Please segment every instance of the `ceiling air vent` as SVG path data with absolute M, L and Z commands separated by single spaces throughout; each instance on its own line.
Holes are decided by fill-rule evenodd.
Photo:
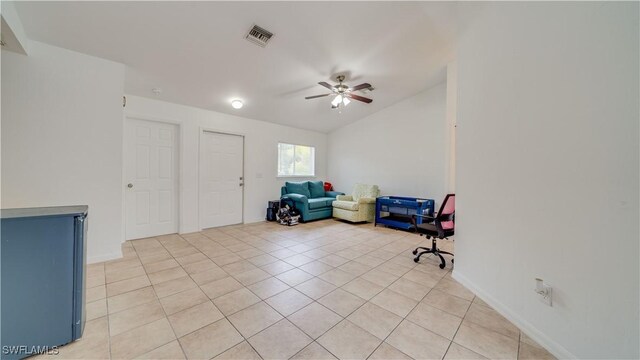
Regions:
M 274 34 L 256 25 L 254 25 L 245 38 L 249 41 L 262 47 L 265 47 L 266 45 L 273 36 Z

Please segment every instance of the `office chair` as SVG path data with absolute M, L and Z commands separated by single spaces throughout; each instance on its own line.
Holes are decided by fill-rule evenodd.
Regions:
M 431 248 L 419 247 L 413 251 L 413 255 L 418 255 L 414 258 L 414 262 L 418 263 L 422 255 L 432 253 L 440 258 L 441 262 L 439 266 L 442 270 L 446 265 L 445 259 L 441 254 L 455 255 L 449 252 L 443 251 L 437 248 L 437 239 L 444 239 L 454 235 L 455 215 L 455 194 L 447 194 L 439 210 L 434 216 L 416 215 L 412 216 L 413 230 L 421 235 L 425 235 L 427 239 L 432 239 L 432 243 Z M 416 220 L 418 216 L 424 218 L 423 224 L 417 224 Z M 425 250 L 418 253 L 420 249 Z M 453 259 L 450 261 L 453 263 Z

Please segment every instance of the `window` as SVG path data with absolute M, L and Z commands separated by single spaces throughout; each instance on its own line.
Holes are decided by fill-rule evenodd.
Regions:
M 297 145 L 282 143 L 278 143 L 278 176 L 282 177 L 307 176 L 315 176 L 315 148 L 310 146 Z

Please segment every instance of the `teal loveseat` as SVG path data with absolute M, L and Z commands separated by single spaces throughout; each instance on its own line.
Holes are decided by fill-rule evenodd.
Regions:
M 344 193 L 324 190 L 324 185 L 322 181 L 305 181 L 303 182 L 287 182 L 281 189 L 281 199 L 293 201 L 296 209 L 300 211 L 302 221 L 309 221 L 333 217 L 332 216 L 333 209 L 332 204 L 338 195 L 344 195 Z

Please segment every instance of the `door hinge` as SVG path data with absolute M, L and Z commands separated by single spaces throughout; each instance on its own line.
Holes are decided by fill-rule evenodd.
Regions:
M 123 108 L 126 107 L 126 100 L 127 100 L 125 95 L 124 97 L 123 95 Z

